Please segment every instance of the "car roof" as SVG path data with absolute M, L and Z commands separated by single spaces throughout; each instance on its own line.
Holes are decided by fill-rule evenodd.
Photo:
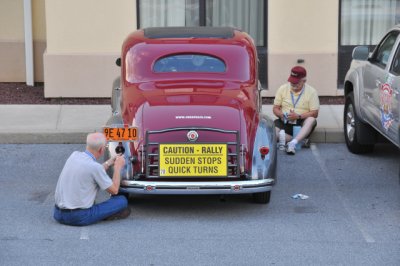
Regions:
M 234 30 L 239 30 L 231 27 L 153 27 L 144 29 L 144 37 L 151 39 L 168 38 L 219 38 L 226 39 L 233 38 L 235 33 Z
M 398 24 L 394 25 L 392 28 L 391 27 L 389 31 L 396 30 L 400 30 L 400 24 Z
M 209 79 L 211 75 L 214 80 L 219 75 L 220 79 L 246 82 L 255 80 L 257 61 L 257 51 L 253 39 L 246 33 L 233 27 L 165 27 L 161 28 L 146 28 L 137 30 L 128 35 L 122 46 L 122 76 L 131 83 L 173 79 L 181 78 L 182 80 L 186 80 L 194 75 L 192 73 L 180 72 L 172 73 L 154 73 L 152 67 L 155 61 L 168 55 L 185 54 L 203 54 L 218 58 L 223 61 L 228 66 L 225 72 L 217 74 L 213 74 L 202 72 L 196 73 L 197 78 Z M 127 73 L 129 73 L 129 77 L 126 77 Z

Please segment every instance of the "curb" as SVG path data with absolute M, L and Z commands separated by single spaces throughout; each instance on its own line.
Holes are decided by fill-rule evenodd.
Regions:
M 60 132 L 48 133 L 50 132 L 42 133 L 0 133 L 0 144 L 82 144 L 86 143 L 86 137 L 89 132 Z
M 316 143 L 344 143 L 345 139 L 344 134 L 342 129 L 336 129 L 326 128 L 318 129 L 317 127 L 311 136 L 311 142 Z

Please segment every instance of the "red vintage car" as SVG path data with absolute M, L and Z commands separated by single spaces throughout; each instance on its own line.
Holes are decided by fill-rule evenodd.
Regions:
M 112 114 L 104 130 L 109 139 L 109 150 L 107 157 L 120 153 L 124 153 L 127 163 L 122 174 L 121 193 L 158 194 L 237 194 L 246 193 L 253 194 L 255 201 L 261 203 L 268 203 L 270 199 L 271 187 L 275 184 L 277 159 L 275 130 L 271 119 L 261 113 L 261 88 L 258 78 L 258 62 L 256 48 L 252 39 L 248 34 L 237 29 L 226 27 L 168 27 L 164 28 L 148 28 L 135 31 L 127 37 L 123 44 L 120 62 L 122 76 L 114 82 L 112 97 Z

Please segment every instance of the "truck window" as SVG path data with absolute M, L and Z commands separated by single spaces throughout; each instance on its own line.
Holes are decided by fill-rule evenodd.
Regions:
M 377 48 L 374 53 L 372 60 L 373 63 L 375 63 L 383 68 L 385 68 L 388 62 L 390 54 L 392 50 L 397 38 L 399 34 L 399 32 L 395 31 L 389 33 L 377 47 Z
M 390 72 L 395 75 L 398 76 L 400 76 L 400 44 L 397 48 L 396 53 L 393 59 L 393 61 Z

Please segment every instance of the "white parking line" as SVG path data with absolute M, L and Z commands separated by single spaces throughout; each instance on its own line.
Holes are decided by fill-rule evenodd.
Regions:
M 325 177 L 328 181 L 332 189 L 336 195 L 339 199 L 344 209 L 348 214 L 353 222 L 361 233 L 364 239 L 367 243 L 374 243 L 375 239 L 371 236 L 360 222 L 355 215 L 353 215 L 351 211 L 346 202 L 345 198 L 336 185 L 330 175 L 326 167 L 324 162 L 321 158 L 319 151 L 316 145 L 317 144 L 311 144 L 311 149 L 314 156 L 317 162 L 318 162 Z
M 82 227 L 84 228 L 81 228 L 80 240 L 89 240 L 89 233 L 87 228 L 86 227 Z

